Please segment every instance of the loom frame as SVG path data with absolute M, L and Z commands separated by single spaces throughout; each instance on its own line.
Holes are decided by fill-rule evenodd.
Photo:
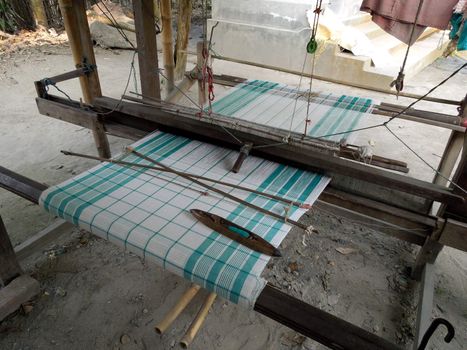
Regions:
M 444 244 L 467 252 L 467 209 L 466 196 L 446 184 L 446 179 L 437 175 L 432 183 L 413 179 L 350 161 L 343 161 L 339 155 L 326 160 L 318 152 L 310 151 L 309 158 L 300 154 L 300 144 L 290 147 L 264 149 L 253 154 L 270 159 L 336 176 L 336 183 L 323 192 L 316 205 L 341 216 L 380 227 L 381 232 L 420 246 L 413 268 L 413 277 L 421 282 L 415 350 L 429 324 L 433 295 L 433 265 Z M 85 1 L 60 0 L 60 5 L 77 70 L 50 79 L 56 82 L 79 77 L 84 101 L 72 101 L 47 93 L 45 80 L 34 82 L 38 95 L 36 102 L 41 114 L 81 126 L 92 130 L 97 150 L 101 157 L 111 157 L 106 134 L 136 140 L 157 129 L 200 139 L 225 147 L 239 149 L 238 144 L 226 141 L 224 135 L 204 122 L 169 109 L 158 106 L 153 101 L 161 98 L 154 12 L 152 0 L 133 0 L 141 86 L 143 99 L 137 104 L 102 96 L 97 67 L 85 11 Z M 333 349 L 400 349 L 386 340 L 303 302 L 267 285 L 255 304 L 255 310 Z M 467 144 L 466 123 L 467 117 L 466 98 L 462 101 L 428 98 L 430 102 L 459 105 L 459 117 L 427 111 L 411 110 L 400 117 L 446 128 L 452 130 L 439 167 L 440 173 L 447 177 L 454 171 L 453 179 L 463 187 L 467 188 Z M 0 167 L 0 186 L 37 204 L 40 193 L 47 187 L 32 180 Z M 198 67 L 187 73 L 176 89 L 167 94 L 166 101 L 174 103 L 194 84 L 198 82 L 200 102 L 206 99 L 206 92 L 200 82 L 201 50 L 198 44 Z M 40 233 L 23 244 L 15 253 L 23 257 L 37 250 L 67 228 L 69 224 L 62 222 L 55 227 Z M 243 78 L 217 75 L 214 83 L 232 86 L 244 80 Z M 403 107 L 381 105 L 375 109 L 381 114 L 398 112 Z M 243 130 L 239 134 L 246 140 L 257 140 L 259 135 Z M 442 205 L 435 216 L 427 210 L 434 201 L 439 201 Z M 427 229 L 426 235 L 403 229 Z M 380 198 L 368 194 L 379 190 Z M 8 238 L 5 230 L 0 238 Z M 197 131 L 193 133 L 193 125 L 198 126 Z M 417 95 L 405 94 L 413 99 Z M 250 62 L 239 62 L 246 64 L 257 65 Z M 362 191 L 367 186 L 371 191 Z

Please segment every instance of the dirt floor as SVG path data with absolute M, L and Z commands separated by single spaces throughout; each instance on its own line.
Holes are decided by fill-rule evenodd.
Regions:
M 159 336 L 152 329 L 189 285 L 186 281 L 145 262 L 139 258 L 75 228 L 46 250 L 22 262 L 24 268 L 41 282 L 41 293 L 32 303 L 0 324 L 0 349 L 164 349 L 179 348 L 178 344 L 206 293 L 201 293 L 164 336 Z M 413 263 L 416 251 L 414 247 L 365 227 L 335 217 L 322 211 L 312 210 L 302 219 L 319 230 L 317 235 L 303 237 L 297 232 L 291 232 L 281 247 L 284 258 L 271 261 L 264 275 L 273 284 L 310 303 L 409 349 L 413 340 L 417 287 L 409 277 L 409 266 Z M 65 157 L 58 152 L 64 149 L 85 153 L 95 153 L 91 134 L 88 130 L 39 115 L 34 100 L 35 93 L 33 81 L 73 69 L 68 44 L 29 47 L 0 55 L 0 143 L 1 165 L 49 185 L 65 180 L 95 164 L 91 161 Z M 243 309 L 223 300 L 217 300 L 191 349 L 323 349 L 326 348 L 252 311 Z M 467 255 L 456 250 L 445 248 L 437 260 L 434 316 L 447 318 L 456 326 L 457 335 L 450 345 L 442 342 L 443 332 L 438 332 L 429 347 L 433 349 L 464 349 L 467 342 Z M 0 212 L 15 246 L 55 220 L 38 207 L 5 191 L 0 191 Z M 128 51 L 111 51 L 97 48 L 96 52 L 102 88 L 106 95 L 120 97 L 127 78 L 132 53 Z M 433 164 L 437 162 L 449 133 L 434 127 L 423 127 L 407 121 L 395 121 L 394 128 Z M 409 162 L 412 176 L 429 179 L 434 173 L 382 132 L 359 135 L 360 144 L 376 139 L 375 152 Z M 456 57 L 436 61 L 407 83 L 407 91 L 422 93 L 441 80 L 462 63 Z M 296 76 L 224 62 L 215 62 L 215 72 L 282 82 L 295 86 L 299 83 Z M 372 97 L 394 103 L 405 104 L 406 100 L 320 82 L 314 82 L 315 89 Z M 457 99 L 464 98 L 467 73 L 462 72 L 433 95 Z M 67 81 L 59 86 L 73 98 L 79 98 L 79 84 Z M 130 141 L 110 136 L 112 152 L 117 153 Z M 219 97 L 227 90 L 222 87 L 216 87 Z M 440 110 L 438 104 L 428 106 Z

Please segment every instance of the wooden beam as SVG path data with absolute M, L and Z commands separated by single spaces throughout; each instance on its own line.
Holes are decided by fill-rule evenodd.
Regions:
M 452 188 L 454 193 L 460 194 L 466 196 L 465 192 L 467 189 L 467 132 L 462 135 L 457 135 L 458 141 L 460 143 L 462 137 L 462 152 L 454 174 L 452 177 L 452 181 L 458 186 L 456 187 L 451 183 L 450 187 Z M 438 215 L 446 215 L 464 222 L 467 222 L 467 200 L 463 203 L 453 203 L 441 207 Z M 461 114 L 464 121 L 467 121 L 467 94 L 463 101 Z M 458 149 L 452 146 L 450 157 L 454 158 Z
M 0 288 L 9 284 L 12 280 L 21 275 L 22 271 L 20 266 L 18 262 L 14 251 L 9 237 L 1 216 L 0 217 Z
M 22 275 L 13 280 L 9 285 L 4 288 L 0 289 L 0 321 L 18 309 L 22 304 L 27 302 L 40 292 L 40 286 L 38 281 L 34 279 L 27 275 Z
M 439 239 L 439 243 L 448 246 L 467 252 L 467 224 L 453 219 L 447 219 L 444 229 L 441 234 Z
M 38 201 L 41 194 L 47 187 L 46 185 L 40 183 L 18 174 L 14 172 L 0 166 L 0 187 L 1 187 L 26 199 L 38 205 Z
M 184 78 L 187 62 L 187 51 L 190 32 L 191 24 L 192 4 L 192 0 L 178 0 L 178 6 L 177 37 L 175 51 L 175 80 L 179 80 Z
M 59 0 L 60 9 L 63 16 L 65 27 L 72 52 L 76 67 L 79 68 L 85 65 L 89 65 L 96 67 L 96 62 L 86 12 L 85 0 Z M 84 102 L 88 104 L 92 104 L 95 98 L 102 95 L 97 68 L 92 70 L 79 78 L 83 95 Z M 111 155 L 106 135 L 105 133 L 101 132 L 100 128 L 93 128 L 93 134 L 100 157 L 110 157 Z
M 308 337 L 321 343 L 332 349 L 341 350 L 402 350 L 398 346 L 365 330 L 321 310 L 315 307 L 288 295 L 269 284 L 268 284 L 260 294 L 255 304 L 254 310 Z
M 31 255 L 39 251 L 48 245 L 52 243 L 62 235 L 69 232 L 74 227 L 72 224 L 65 221 L 61 219 L 57 219 L 56 221 L 44 229 L 40 231 L 17 246 L 14 249 L 17 259 L 20 261 L 25 259 Z
M 312 148 L 307 149 L 306 138 L 300 143 L 290 143 L 253 150 L 253 154 L 271 159 L 271 158 L 310 170 L 331 174 L 335 173 L 358 179 L 422 197 L 442 202 L 456 201 L 464 202 L 463 196 L 452 194 L 451 190 L 434 184 L 372 167 L 343 158 L 332 156 L 327 152 L 321 152 Z M 238 143 L 230 138 L 223 129 L 219 127 L 223 122 L 224 118 L 218 119 L 214 125 L 209 118 L 205 120 L 196 117 L 197 110 L 186 108 L 189 112 L 165 110 L 148 105 L 131 103 L 123 101 L 118 106 L 117 111 L 154 122 L 163 128 L 168 127 L 174 132 L 181 131 L 188 133 L 193 137 L 204 140 L 208 139 L 224 146 L 238 148 Z M 257 145 L 265 145 L 280 142 L 280 130 L 274 129 L 274 133 L 265 131 L 273 129 L 244 121 L 236 123 L 233 129 L 234 118 L 225 118 L 225 126 L 239 138 L 245 142 L 253 142 Z M 118 101 L 107 97 L 102 97 L 95 102 L 100 106 L 111 110 L 117 107 Z M 253 134 L 253 127 L 258 130 Z
M 140 76 L 141 88 L 143 95 L 158 99 L 161 99 L 160 88 L 159 69 L 157 51 L 156 30 L 154 12 L 154 4 L 153 0 L 133 0 L 134 16 L 136 35 Z
M 181 99 L 184 97 L 184 93 L 188 93 L 188 91 L 193 85 L 197 80 L 198 74 L 198 70 L 196 66 L 192 71 L 186 73 L 183 79 L 173 91 L 168 94 L 165 100 L 166 101 L 172 103 L 176 103 Z
M 438 226 L 431 235 L 427 237 L 425 242 L 419 251 L 417 255 L 416 260 L 414 266 L 412 270 L 412 278 L 419 280 L 422 276 L 423 270 L 427 264 L 434 264 L 437 257 L 443 248 L 443 244 L 439 243 L 439 239 L 444 229 L 445 222 L 441 220 Z
M 385 221 L 351 210 L 318 199 L 314 205 L 317 210 L 321 210 L 325 213 L 329 213 L 338 217 L 342 217 L 354 222 L 356 222 L 373 229 L 413 244 L 421 245 L 425 242 L 425 238 L 421 235 L 424 231 L 412 231 L 403 227 L 389 223 Z
M 442 156 L 440 163 L 438 167 L 438 173 L 436 173 L 434 178 L 433 183 L 444 186 L 448 184 L 446 178 L 450 178 L 458 159 L 461 152 L 464 144 L 465 132 L 452 131 Z

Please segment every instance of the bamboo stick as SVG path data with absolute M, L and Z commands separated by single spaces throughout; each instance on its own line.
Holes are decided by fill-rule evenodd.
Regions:
M 182 296 L 177 303 L 165 316 L 162 321 L 158 323 L 155 327 L 155 331 L 159 334 L 163 334 L 170 326 L 180 314 L 187 306 L 194 297 L 198 292 L 201 286 L 198 285 L 192 285 Z
M 170 170 L 159 167 L 151 166 L 143 164 L 134 163 L 112 159 L 77 153 L 62 150 L 61 152 L 65 155 L 75 156 L 83 158 L 97 160 L 97 161 L 106 162 L 132 167 L 144 168 L 157 171 L 172 173 L 176 174 L 181 173 L 188 176 L 202 180 L 234 188 L 253 193 L 279 201 L 283 202 L 289 205 L 293 205 L 302 208 L 306 209 L 310 209 L 312 207 L 308 204 L 302 203 L 303 202 L 294 201 L 278 196 L 239 185 L 198 175 L 190 173 L 185 172 L 181 172 L 174 170 Z
M 167 79 L 167 91 L 170 92 L 174 89 L 174 65 L 173 42 L 172 19 L 172 15 L 171 0 L 161 0 L 160 3 L 161 16 L 162 28 L 162 43 L 164 66 L 165 71 L 164 74 Z
M 217 293 L 210 293 L 199 311 L 196 317 L 193 321 L 189 328 L 180 342 L 180 346 L 185 349 L 187 349 L 203 324 L 212 305 L 217 297 Z
M 178 14 L 177 31 L 177 37 L 175 51 L 175 80 L 179 80 L 183 78 L 185 73 L 187 62 L 187 50 L 190 30 L 191 24 L 192 4 L 192 0 L 179 0 Z
M 198 77 L 198 101 L 199 106 L 203 106 L 207 101 L 207 93 L 206 84 L 204 80 L 204 77 Z M 197 45 L 197 67 L 199 72 L 199 76 L 203 76 L 202 75 L 204 64 L 204 60 L 203 53 L 205 45 L 204 42 L 198 42 Z
M 304 230 L 311 233 L 312 228 L 305 225 L 289 218 L 276 213 L 265 209 L 228 193 L 206 184 L 188 175 L 179 172 L 176 174 L 201 186 L 202 186 L 210 191 L 215 192 L 223 196 L 252 209 L 280 220 L 286 223 L 288 223 Z M 157 161 L 138 152 L 131 147 L 125 148 L 130 152 L 145 160 L 164 168 L 168 170 L 174 170 L 160 162 Z

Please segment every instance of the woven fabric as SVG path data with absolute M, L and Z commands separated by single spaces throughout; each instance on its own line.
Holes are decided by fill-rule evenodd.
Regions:
M 298 95 L 297 90 L 285 85 L 272 82 L 257 80 L 253 80 L 237 85 L 234 89 L 230 90 L 226 96 L 212 104 L 213 112 L 274 127 L 301 133 L 305 133 L 305 120 L 308 118 L 307 135 L 317 137 L 338 133 L 355 129 L 360 122 L 371 113 L 373 106 L 372 99 L 343 95 L 337 95 L 330 93 L 312 93 L 309 105 L 307 95 Z M 346 138 L 348 142 L 352 142 L 352 133 L 324 137 L 326 139 L 336 141 Z
M 252 306 L 266 283 L 261 274 L 270 258 L 247 248 L 213 231 L 200 223 L 189 213 L 189 209 L 201 209 L 221 216 L 259 235 L 278 247 L 291 228 L 290 225 L 213 193 L 205 194 L 205 189 L 173 174 L 157 172 L 148 169 L 123 167 L 113 163 L 103 163 L 86 172 L 45 191 L 40 198 L 40 204 L 49 212 L 139 255 L 184 278 L 200 285 L 235 303 Z M 329 182 L 330 178 L 251 156 L 247 158 L 238 174 L 229 171 L 237 158 L 238 152 L 161 132 L 157 132 L 132 145 L 136 150 L 175 169 L 237 184 L 311 205 Z M 238 86 L 212 106 L 219 113 L 287 129 L 292 121 L 293 130 L 300 131 L 305 120 L 307 99 L 299 96 L 294 119 L 291 112 L 297 96 L 294 91 L 286 86 L 264 81 L 253 81 Z M 310 134 L 317 136 L 321 134 L 349 130 L 356 127 L 362 115 L 371 108 L 371 100 L 353 97 L 315 94 L 310 105 Z M 296 207 L 286 208 L 284 203 L 233 188 L 217 185 L 221 189 L 258 206 L 283 215 L 287 209 L 290 219 L 298 220 L 305 211 Z M 132 154 L 119 157 L 124 161 L 151 165 L 151 163 Z
M 194 282 L 236 303 L 252 306 L 266 283 L 260 276 L 270 257 L 251 250 L 213 231 L 197 221 L 187 210 L 194 208 L 205 210 L 226 218 L 258 234 L 277 247 L 291 228 L 289 225 L 213 193 L 201 194 L 206 190 L 173 174 L 163 173 L 145 169 L 124 167 L 111 163 L 103 163 L 61 184 L 51 187 L 41 195 L 40 204 L 49 212 L 139 255 L 184 278 Z M 255 157 L 248 157 L 238 175 L 229 171 L 238 156 L 238 152 L 161 132 L 156 132 L 133 145 L 136 150 L 175 169 L 226 181 L 275 194 L 290 199 L 312 204 L 328 183 L 329 178 Z M 220 189 L 274 212 L 284 215 L 284 203 L 236 189 L 217 185 Z M 151 164 L 132 153 L 119 158 L 132 163 Z M 290 208 L 290 218 L 298 219 L 306 210 Z

